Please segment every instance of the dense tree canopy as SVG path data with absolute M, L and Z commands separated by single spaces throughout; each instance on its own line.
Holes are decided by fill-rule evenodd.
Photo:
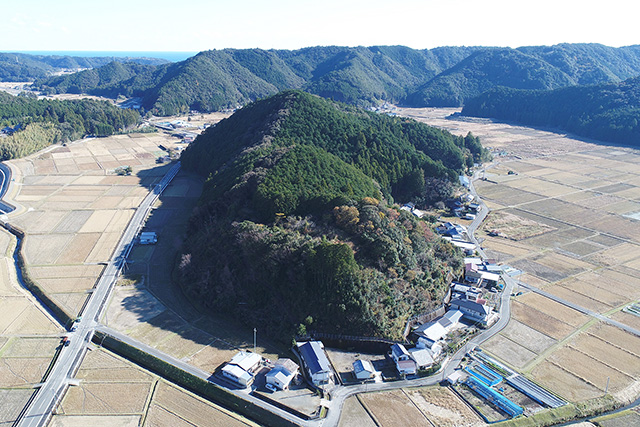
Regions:
M 298 91 L 287 91 L 244 107 L 200 136 L 182 155 L 183 166 L 208 177 L 200 205 L 192 218 L 179 269 L 184 290 L 208 306 L 234 313 L 247 314 L 279 337 L 289 337 L 297 329 L 311 328 L 337 332 L 398 337 L 408 316 L 435 307 L 446 290 L 448 273 L 458 272 L 463 263 L 457 250 L 433 234 L 430 225 L 389 204 L 391 198 L 423 197 L 436 180 L 447 182 L 465 168 L 468 161 L 486 154 L 472 135 L 464 139 L 411 120 L 372 113 Z
M 401 46 L 343 47 L 313 47 L 296 50 L 227 49 L 202 52 L 182 62 L 151 67 L 134 64 L 109 64 L 100 69 L 84 71 L 76 74 L 39 80 L 34 86 L 48 92 L 83 92 L 115 97 L 119 95 L 142 97 L 145 109 L 160 115 L 182 113 L 191 110 L 210 111 L 233 108 L 286 89 L 301 89 L 327 98 L 360 106 L 378 105 L 382 100 L 412 106 L 461 106 L 467 99 L 499 85 L 522 89 L 549 89 L 579 84 L 615 82 L 640 74 L 640 48 L 636 46 L 613 48 L 596 44 L 562 44 L 553 46 L 534 46 L 515 49 L 479 47 L 444 47 L 427 50 L 416 50 Z
M 23 156 L 56 142 L 64 142 L 80 138 L 86 135 L 103 136 L 111 135 L 133 125 L 137 124 L 139 120 L 139 114 L 132 110 L 125 110 L 118 108 L 107 102 L 85 99 L 77 101 L 39 100 L 24 96 L 13 96 L 0 91 L 0 129 L 10 127 L 17 130 L 9 136 L 4 136 L 0 141 L 2 148 L 2 159 L 6 159 Z
M 640 78 L 632 78 L 620 83 L 571 87 L 548 91 L 524 91 L 505 88 L 499 88 L 468 101 L 462 113 L 469 116 L 490 117 L 502 120 L 515 121 L 525 124 L 559 128 L 576 134 L 609 142 L 620 143 L 637 146 L 640 142 Z

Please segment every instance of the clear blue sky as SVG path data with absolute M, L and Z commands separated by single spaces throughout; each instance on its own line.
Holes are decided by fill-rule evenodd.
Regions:
M 0 51 L 32 50 L 87 51 L 195 51 L 226 48 L 276 48 L 291 49 L 320 45 L 366 46 L 377 45 L 403 45 L 415 48 L 429 48 L 448 45 L 520 46 L 527 45 L 548 45 L 565 42 L 594 42 L 616 47 L 640 43 L 640 33 L 637 25 L 639 6 L 632 0 L 581 1 L 571 0 L 399 0 L 183 0 L 179 1 L 157 0 L 4 0 L 2 7 L 2 22 L 0 26 Z

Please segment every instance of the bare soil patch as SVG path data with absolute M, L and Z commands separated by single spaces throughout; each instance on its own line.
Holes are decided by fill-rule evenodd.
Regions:
M 158 383 L 157 389 L 154 395 L 153 402 L 166 410 L 195 425 L 201 426 L 224 427 L 244 426 L 251 425 L 240 417 L 210 402 L 205 401 L 162 381 Z
M 0 425 L 7 426 L 13 425 L 22 410 L 34 392 L 34 389 L 0 389 Z
M 49 427 L 84 427 L 88 426 L 95 427 L 139 427 L 142 418 L 138 415 L 96 415 L 54 415 L 51 420 Z
M 149 392 L 151 391 L 151 383 L 134 383 L 126 382 L 122 383 L 112 382 L 81 382 L 79 386 L 69 388 L 60 406 L 62 412 L 66 414 L 139 414 L 143 413 Z
M 483 230 L 488 233 L 495 230 L 503 237 L 517 241 L 555 230 L 555 229 L 544 224 L 503 211 L 490 212 L 483 225 Z
M 509 365 L 516 368 L 521 368 L 523 367 L 537 356 L 534 352 L 511 340 L 501 334 L 499 334 L 482 344 L 482 349 L 488 352 Z
M 602 396 L 603 392 L 594 386 L 589 384 L 558 366 L 546 361 L 535 367 L 531 374 L 534 380 L 558 395 L 570 401 L 580 401 L 594 398 Z
M 351 396 L 345 400 L 342 408 L 340 420 L 338 426 L 343 427 L 359 426 L 366 427 L 376 427 L 376 425 L 364 408 L 356 396 Z
M 484 425 L 484 422 L 454 393 L 448 387 L 430 387 L 426 388 L 412 389 L 406 391 L 413 401 L 420 409 L 435 425 L 445 427 L 478 427 Z
M 416 426 L 428 423 L 424 416 L 401 389 L 391 391 L 362 394 L 359 397 L 362 403 L 375 417 L 378 423 L 386 427 L 401 426 Z
M 533 352 L 539 354 L 556 343 L 556 340 L 516 320 L 512 320 L 501 334 L 513 341 Z

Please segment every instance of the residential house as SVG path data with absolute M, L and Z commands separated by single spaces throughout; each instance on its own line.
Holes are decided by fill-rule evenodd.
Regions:
M 480 323 L 486 325 L 492 312 L 491 307 L 477 302 L 465 299 L 455 298 L 450 301 L 450 308 L 453 310 L 458 310 L 463 313 L 463 317 L 471 321 Z
M 310 341 L 298 344 L 298 350 L 306 366 L 308 374 L 313 384 L 317 386 L 329 383 L 332 377 L 332 372 L 330 363 L 325 353 L 323 344 L 319 341 Z
M 354 376 L 359 380 L 363 380 L 372 378 L 375 374 L 376 371 L 370 361 L 358 359 L 353 364 L 353 368 Z
M 291 382 L 299 372 L 299 366 L 290 359 L 279 359 L 275 363 L 273 369 L 266 374 L 266 383 L 273 385 L 281 390 L 289 389 L 288 388 Z
M 401 344 L 393 344 L 391 347 L 391 356 L 395 363 L 396 363 L 396 367 L 399 373 L 403 375 L 407 375 L 416 374 L 417 370 L 417 365 L 415 361 L 405 347 Z
M 427 349 L 415 348 L 411 348 L 409 352 L 413 360 L 416 362 L 417 368 L 421 370 L 430 368 L 434 364 L 434 360 L 431 352 Z
M 240 351 L 222 368 L 222 375 L 242 386 L 247 387 L 254 381 L 254 373 L 261 367 L 262 358 L 259 354 L 255 353 Z

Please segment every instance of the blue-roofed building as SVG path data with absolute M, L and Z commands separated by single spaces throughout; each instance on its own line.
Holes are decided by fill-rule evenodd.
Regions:
M 323 344 L 319 341 L 309 341 L 298 345 L 298 349 L 306 368 L 310 378 L 314 385 L 319 386 L 330 382 L 332 374 L 330 363 L 325 353 Z

